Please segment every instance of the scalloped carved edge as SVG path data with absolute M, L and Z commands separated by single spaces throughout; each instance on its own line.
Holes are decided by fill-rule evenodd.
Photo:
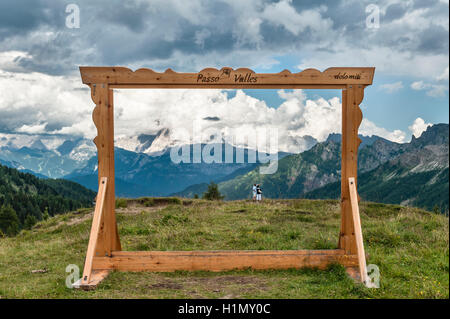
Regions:
M 170 84 L 175 85 L 180 84 L 203 85 L 192 80 L 200 74 L 213 74 L 216 76 L 235 74 L 244 74 L 248 73 L 264 79 L 260 84 L 278 84 L 283 85 L 282 81 L 287 81 L 290 79 L 304 81 L 304 84 L 322 84 L 326 85 L 339 84 L 355 84 L 368 85 L 372 84 L 375 67 L 334 67 L 328 68 L 323 71 L 312 68 L 308 68 L 293 74 L 290 70 L 285 69 L 278 73 L 257 73 L 251 69 L 247 68 L 240 68 L 234 69 L 230 67 L 223 67 L 220 69 L 209 67 L 202 70 L 196 73 L 179 73 L 169 68 L 162 72 L 157 72 L 148 68 L 140 68 L 134 71 L 126 67 L 102 67 L 80 66 L 80 72 L 82 77 L 83 83 L 88 84 L 96 83 L 125 84 L 132 84 L 134 79 L 141 84 L 161 84 L 162 79 L 167 80 L 170 78 Z M 232 84 L 225 80 L 225 82 L 215 84 Z M 357 74 L 346 74 L 349 72 L 357 72 Z M 312 81 L 308 83 L 308 79 Z M 323 79 L 323 83 L 319 80 Z
M 355 87 L 357 88 L 353 88 L 354 93 L 353 96 L 354 100 L 353 103 L 356 109 L 355 110 L 355 124 L 354 122 L 356 132 L 357 134 L 357 142 L 356 149 L 358 150 L 359 147 L 362 142 L 358 135 L 360 125 L 361 125 L 363 117 L 363 114 L 360 105 L 362 102 L 364 98 L 364 88 Z
M 101 124 L 100 122 L 101 102 L 101 96 L 100 91 L 103 90 L 108 90 L 108 88 L 102 87 L 98 87 L 98 85 L 96 84 L 93 84 L 89 85 L 91 89 L 91 98 L 95 105 L 95 106 L 92 112 L 92 118 L 97 131 L 97 135 L 94 137 L 93 141 L 97 148 L 97 153 L 100 149 L 100 137 L 101 129 L 99 128 Z
M 110 71 L 115 72 L 136 73 L 147 72 L 149 73 L 162 75 L 163 74 L 196 74 L 206 72 L 220 72 L 224 70 L 230 70 L 234 72 L 248 72 L 256 74 L 274 75 L 281 74 L 289 74 L 293 75 L 308 74 L 314 74 L 323 75 L 331 72 L 337 70 L 351 69 L 355 70 L 372 69 L 376 69 L 373 67 L 331 67 L 321 71 L 315 68 L 307 68 L 298 72 L 292 72 L 287 69 L 285 69 L 277 73 L 257 73 L 253 70 L 249 68 L 241 67 L 234 69 L 231 67 L 223 67 L 219 69 L 212 67 L 208 67 L 203 69 L 198 72 L 177 72 L 170 68 L 167 68 L 165 71 L 161 72 L 154 71 L 153 69 L 145 67 L 133 70 L 127 67 L 115 66 L 108 67 L 110 66 L 80 66 L 80 70 L 97 69 L 112 70 Z

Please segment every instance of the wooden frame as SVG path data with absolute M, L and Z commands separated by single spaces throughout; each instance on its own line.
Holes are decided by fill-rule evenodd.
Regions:
M 155 72 L 149 69 L 140 69 L 135 71 L 122 67 L 80 67 L 82 82 L 91 88 L 91 97 L 96 106 L 93 112 L 93 118 L 98 134 L 94 140 L 98 151 L 99 190 L 93 220 L 83 277 L 75 286 L 86 289 L 94 288 L 111 270 L 128 271 L 152 271 L 199 270 L 220 271 L 249 268 L 260 269 L 280 269 L 310 267 L 325 268 L 332 263 L 339 263 L 349 268 L 359 268 L 358 277 L 364 283 L 367 278 L 364 250 L 358 204 L 357 186 L 357 153 L 360 142 L 358 135 L 358 129 L 362 119 L 362 113 L 359 107 L 363 99 L 365 87 L 372 84 L 375 68 L 370 67 L 352 68 L 330 68 L 322 72 L 314 69 L 308 69 L 298 73 L 292 73 L 287 70 L 274 74 L 261 74 L 245 68 L 236 69 L 228 68 L 216 69 L 208 68 L 196 73 L 178 73 L 169 69 L 162 73 Z M 240 251 L 169 251 L 123 252 L 121 248 L 115 215 L 114 148 L 113 88 L 173 88 L 258 89 L 342 89 L 342 95 L 341 224 L 337 250 Z

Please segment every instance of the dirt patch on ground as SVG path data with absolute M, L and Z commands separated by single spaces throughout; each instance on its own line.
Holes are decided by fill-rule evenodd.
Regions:
M 222 299 L 237 298 L 245 294 L 268 289 L 267 284 L 265 280 L 255 276 L 244 276 L 227 275 L 223 276 L 203 277 L 192 277 L 178 278 L 177 280 L 161 277 L 156 283 L 146 286 L 149 289 L 159 289 L 182 290 L 188 293 L 191 298 L 209 298 L 212 293 L 217 295 L 217 297 Z
M 183 285 L 180 284 L 175 282 L 169 281 L 165 281 L 167 282 L 161 282 L 153 284 L 148 286 L 151 289 L 174 289 L 176 290 L 183 289 Z
M 279 223 L 293 221 L 309 222 L 312 221 L 312 216 L 313 216 L 311 212 L 299 210 L 284 210 L 279 213 L 269 217 L 269 222 L 272 223 Z
M 292 209 L 290 210 L 284 210 L 280 213 L 285 214 L 290 214 L 295 215 L 299 214 L 304 215 L 312 215 L 312 212 L 308 211 L 306 211 L 298 209 Z
M 164 209 L 167 205 L 164 206 L 150 207 L 135 206 L 137 205 L 125 208 L 116 208 L 116 210 L 115 210 L 117 214 L 132 215 L 136 215 L 142 213 L 143 211 L 147 213 L 155 212 Z M 79 224 L 87 220 L 92 220 L 93 216 L 93 210 L 92 212 L 85 214 L 81 216 L 77 216 L 67 221 L 62 221 L 57 224 L 50 229 L 54 229 L 60 226 L 64 225 L 68 225 L 70 226 Z
M 93 211 L 92 211 L 88 213 L 84 213 L 80 215 L 76 212 L 74 212 L 75 216 L 75 217 L 65 221 L 60 221 L 56 224 L 48 228 L 48 231 L 52 231 L 56 229 L 61 226 L 66 225 L 70 226 L 79 224 L 87 220 L 91 220 L 93 217 Z M 37 225 L 33 228 L 40 228 L 40 225 Z
M 119 214 L 132 215 L 136 215 L 142 213 L 143 211 L 147 213 L 158 211 L 164 208 L 165 206 L 152 207 L 132 206 L 133 207 L 121 208 L 116 208 L 116 213 Z M 64 221 L 60 222 L 56 225 L 55 226 L 56 228 L 62 225 L 74 225 L 79 224 L 87 220 L 92 220 L 93 216 L 93 212 L 89 212 L 91 213 L 85 214 L 83 215 L 78 217 L 78 216 L 67 221 Z
M 178 205 L 182 205 L 186 202 L 186 205 L 192 204 L 192 200 L 184 200 L 180 198 L 174 197 L 140 197 L 142 198 L 130 199 L 126 199 L 128 206 L 142 206 L 147 207 L 162 206 L 166 206 L 171 204 Z
M 74 225 L 79 224 L 87 220 L 92 219 L 93 215 L 93 212 L 86 214 L 80 217 L 77 217 L 70 220 L 66 222 L 59 223 L 57 226 L 58 226 L 65 223 L 67 225 Z
M 162 206 L 150 207 L 146 207 L 135 205 L 130 205 L 126 208 L 118 208 L 116 209 L 116 213 L 120 214 L 131 215 L 136 215 L 145 212 L 147 213 L 159 211 L 165 208 L 168 205 Z
M 185 286 L 190 286 L 188 287 L 195 288 L 199 294 L 201 290 L 204 290 L 216 293 L 225 293 L 225 296 L 230 296 L 237 297 L 244 293 L 248 293 L 253 291 L 262 290 L 266 290 L 267 286 L 266 282 L 262 279 L 254 276 L 234 276 L 228 275 L 230 276 L 204 277 L 191 277 L 187 278 L 184 282 Z
M 253 276 L 233 276 L 228 276 L 206 277 L 192 277 L 187 279 L 187 283 L 194 283 L 205 284 L 209 286 L 213 286 L 220 287 L 227 285 L 240 284 L 240 285 L 253 284 L 257 284 L 261 282 L 260 278 Z

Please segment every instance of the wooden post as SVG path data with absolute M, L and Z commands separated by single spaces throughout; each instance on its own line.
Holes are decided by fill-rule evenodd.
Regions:
M 360 85 L 347 85 L 346 89 L 342 89 L 342 128 L 341 159 L 341 227 L 338 246 L 350 254 L 356 254 L 357 249 L 353 224 L 349 190 L 348 185 L 348 178 L 355 177 L 355 186 L 356 188 L 357 166 L 357 154 L 359 145 L 361 141 L 358 136 L 358 129 L 362 119 L 362 113 L 359 105 L 362 101 L 364 93 L 364 86 Z
M 108 187 L 106 190 L 104 210 L 98 241 L 95 253 L 96 257 L 105 256 L 110 256 L 112 251 L 121 250 L 115 215 L 115 194 L 114 139 L 114 123 L 113 100 L 113 91 L 109 89 L 107 84 L 91 84 L 91 95 L 92 99 L 96 105 L 93 112 L 93 119 L 94 123 L 97 128 L 98 135 L 94 138 L 94 142 L 97 147 L 98 153 L 98 166 L 99 184 L 101 177 L 107 177 L 108 181 Z
M 348 186 L 350 195 L 351 203 L 352 218 L 355 234 L 355 241 L 356 243 L 358 260 L 360 277 L 362 282 L 367 285 L 367 277 L 366 260 L 362 232 L 360 217 L 357 192 L 356 189 L 355 178 L 352 177 L 348 179 Z

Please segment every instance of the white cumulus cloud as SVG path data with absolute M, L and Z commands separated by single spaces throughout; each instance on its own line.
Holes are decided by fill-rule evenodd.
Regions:
M 404 143 L 406 140 L 406 133 L 400 130 L 396 130 L 390 131 L 384 128 L 380 127 L 379 127 L 374 123 L 366 119 L 363 119 L 361 125 L 359 129 L 359 133 L 363 135 L 369 136 L 376 135 L 397 143 Z
M 438 84 L 429 83 L 422 81 L 416 81 L 411 84 L 411 89 L 419 91 L 426 90 L 426 94 L 432 97 L 443 97 L 448 90 L 448 85 Z
M 186 131 L 192 132 L 194 123 L 201 123 L 202 130 L 215 129 L 226 141 L 233 142 L 234 134 L 249 136 L 261 128 L 277 128 L 279 151 L 302 152 L 308 144 L 303 138 L 307 135 L 324 142 L 330 133 L 341 133 L 341 100 L 337 97 L 326 99 L 320 97 L 311 99 L 301 90 L 280 90 L 276 92 L 283 101 L 278 108 L 269 107 L 264 100 L 257 99 L 238 89 L 233 95 L 230 90 L 205 90 L 198 89 L 156 90 L 115 90 L 115 138 L 135 136 L 144 133 L 153 134 L 163 128 L 169 128 L 179 143 L 191 143 L 191 137 Z M 82 84 L 78 76 L 52 76 L 40 73 L 19 73 L 0 71 L 0 127 L 3 131 L 36 134 L 40 133 L 77 135 L 91 139 L 97 134 L 92 119 L 92 111 L 94 107 L 88 88 Z M 366 135 L 378 135 L 397 142 L 404 142 L 405 133 L 397 130 L 387 131 L 364 118 L 359 133 Z M 211 137 L 207 135 L 194 142 L 207 142 Z
M 449 79 L 449 66 L 447 66 L 443 72 L 443 73 L 436 77 L 438 78 L 435 78 L 439 81 L 448 81 Z
M 409 129 L 413 134 L 416 138 L 420 137 L 423 132 L 428 128 L 426 127 L 432 126 L 432 123 L 426 123 L 422 118 L 418 117 L 413 123 L 412 125 L 408 127 Z
M 398 82 L 391 83 L 387 83 L 382 85 L 380 85 L 380 89 L 382 89 L 389 93 L 393 93 L 403 88 L 404 87 L 402 81 L 398 81 Z

